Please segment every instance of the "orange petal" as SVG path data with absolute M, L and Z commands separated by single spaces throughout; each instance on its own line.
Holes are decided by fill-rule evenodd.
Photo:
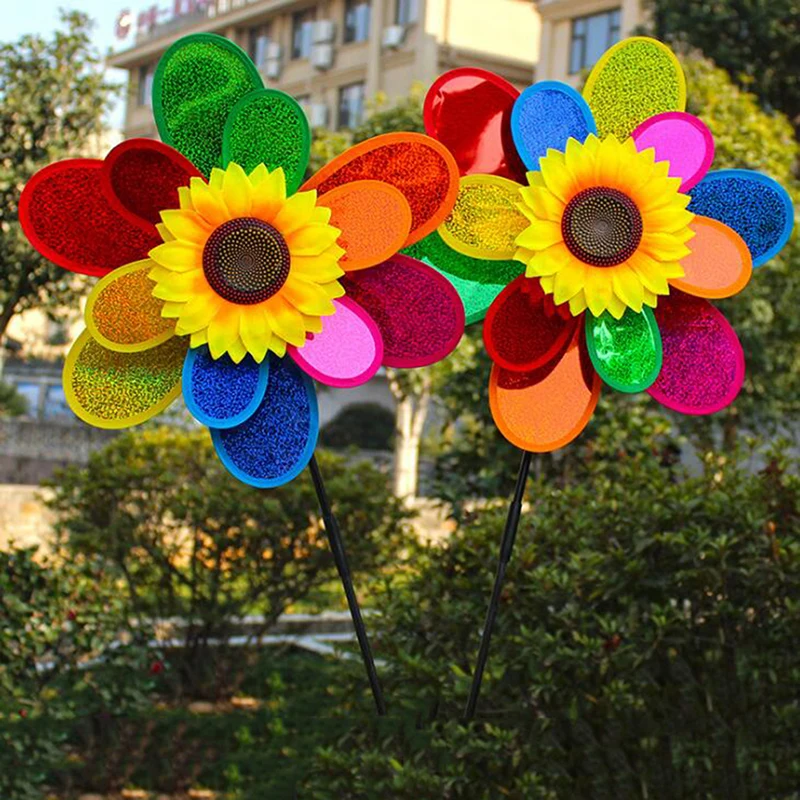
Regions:
M 733 296 L 746 286 L 752 274 L 752 256 L 745 242 L 735 231 L 717 220 L 697 215 L 690 226 L 696 234 L 687 244 L 691 254 L 680 261 L 685 273 L 683 277 L 671 279 L 669 284 L 682 291 L 700 297 L 718 299 Z
M 601 380 L 591 365 L 583 340 L 583 333 L 580 326 L 567 350 L 560 359 L 531 372 L 511 372 L 495 365 L 492 370 L 489 387 L 491 412 L 500 431 L 512 444 L 531 452 L 549 452 L 564 446 L 580 434 L 593 414 L 600 394 Z
M 331 210 L 330 224 L 342 231 L 337 243 L 347 251 L 340 264 L 345 271 L 352 271 L 373 266 L 386 260 L 401 249 L 409 235 L 412 222 L 412 211 L 403 194 L 392 185 L 379 181 L 366 180 L 352 182 L 333 189 L 320 198 L 319 204 Z

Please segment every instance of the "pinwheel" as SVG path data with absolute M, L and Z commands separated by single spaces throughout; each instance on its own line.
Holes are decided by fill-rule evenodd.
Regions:
M 463 176 L 454 210 L 437 231 L 410 249 L 448 276 L 463 298 L 470 323 L 484 318 L 484 343 L 494 364 L 488 385 L 493 418 L 505 437 L 524 451 L 466 715 L 474 713 L 505 567 L 509 559 L 532 452 L 549 452 L 568 444 L 585 428 L 596 406 L 603 383 L 621 392 L 647 392 L 664 406 L 685 414 L 711 414 L 733 402 L 744 380 L 744 354 L 734 330 L 709 300 L 733 296 L 748 283 L 753 269 L 779 253 L 793 227 L 793 209 L 788 193 L 770 177 L 747 169 L 708 171 L 715 155 L 712 134 L 701 120 L 685 112 L 686 84 L 680 64 L 668 47 L 651 38 L 633 37 L 609 49 L 592 70 L 581 95 L 568 85 L 545 80 L 519 93 L 499 77 L 473 68 L 456 69 L 438 78 L 425 98 L 425 130 L 452 150 Z
M 389 134 L 353 147 L 303 184 L 310 153 L 310 134 L 304 111 L 289 95 L 263 87 L 259 73 L 244 52 L 229 40 L 206 33 L 179 39 L 162 57 L 154 78 L 153 109 L 162 142 L 134 138 L 113 149 L 104 160 L 72 159 L 45 167 L 24 187 L 19 216 L 29 241 L 44 256 L 68 270 L 100 277 L 85 305 L 86 327 L 65 359 L 64 386 L 68 403 L 79 418 L 101 428 L 126 428 L 154 417 L 182 394 L 188 410 L 210 430 L 219 457 L 234 476 L 255 487 L 276 487 L 296 477 L 309 463 L 368 668 L 375 672 L 338 533 L 313 455 L 319 425 L 314 380 L 333 387 L 353 387 L 368 381 L 381 366 L 418 367 L 439 361 L 456 346 L 464 327 L 463 305 L 450 284 L 430 266 L 397 252 L 434 231 L 452 209 L 459 185 L 456 163 L 443 145 L 421 134 Z

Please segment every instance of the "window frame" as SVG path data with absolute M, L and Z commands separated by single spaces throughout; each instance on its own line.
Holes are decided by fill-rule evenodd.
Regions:
M 604 51 L 620 41 L 621 31 L 621 6 L 616 6 L 601 11 L 572 18 L 571 24 L 568 72 L 570 76 L 579 74 L 582 70 L 590 68 L 597 62 L 588 63 L 587 51 L 589 22 L 594 19 L 603 17 L 607 19 L 606 30 L 606 41 Z M 576 46 L 580 48 L 580 56 L 577 60 L 579 62 L 576 67 Z M 580 32 L 576 32 L 579 25 L 584 29 Z
M 316 11 L 314 7 L 299 10 L 292 14 L 291 41 L 291 46 L 290 57 L 293 61 L 306 59 L 310 58 L 311 52 L 313 46 L 312 31 L 313 25 L 316 20 Z M 307 44 L 307 53 L 303 50 L 306 43 L 304 39 L 304 27 L 308 25 Z
M 337 109 L 337 130 L 353 129 L 363 122 L 366 97 L 366 85 L 364 81 L 356 81 L 339 87 Z M 347 125 L 343 124 L 343 114 L 344 102 L 347 95 L 348 91 L 356 88 L 360 89 L 360 108 L 358 111 L 359 117 L 358 121 L 350 119 L 351 113 L 350 109 L 347 110 Z
M 343 27 L 343 44 L 362 43 L 368 40 L 370 35 L 372 22 L 372 4 L 371 0 L 345 0 L 344 18 Z M 363 8 L 366 8 L 366 29 L 363 35 L 359 37 L 359 14 Z M 349 18 L 351 12 L 354 16 L 353 23 L 350 23 Z
M 253 62 L 259 70 L 263 68 L 267 60 L 267 52 L 271 39 L 271 27 L 270 23 L 264 23 L 248 28 L 248 54 Z M 263 51 L 261 60 L 258 59 L 258 55 L 259 43 L 263 41 Z
M 419 0 L 396 0 L 395 9 L 395 24 L 399 25 L 408 26 L 415 24 L 419 21 Z
M 152 90 L 155 73 L 155 67 L 151 64 L 139 66 L 137 92 L 137 107 L 152 107 Z

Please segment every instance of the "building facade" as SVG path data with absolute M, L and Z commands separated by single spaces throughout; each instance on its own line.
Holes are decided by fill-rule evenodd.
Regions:
M 261 72 L 266 85 L 290 93 L 303 104 L 312 126 L 346 130 L 359 124 L 364 117 L 366 101 L 381 92 L 391 100 L 407 94 L 414 82 L 431 83 L 439 73 L 455 66 L 474 65 L 495 71 L 519 86 L 528 85 L 537 59 L 540 28 L 539 16 L 532 0 L 249 0 L 177 0 L 171 11 L 154 7 L 137 15 L 127 14 L 122 30 L 134 38 L 130 46 L 109 58 L 109 65 L 127 70 L 130 75 L 124 136 L 156 136 L 150 102 L 154 70 L 161 55 L 176 38 L 192 33 L 211 32 L 227 36 L 248 52 Z

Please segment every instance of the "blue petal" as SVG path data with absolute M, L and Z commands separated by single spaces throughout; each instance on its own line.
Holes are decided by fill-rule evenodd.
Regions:
M 524 90 L 514 104 L 511 116 L 512 135 L 521 159 L 530 170 L 539 170 L 539 158 L 546 155 L 548 149 L 552 148 L 563 152 L 570 137 L 582 142 L 591 134 L 597 132 L 593 115 L 586 101 L 569 85 L 555 81 L 543 81 Z
M 233 428 L 211 430 L 212 438 L 219 457 L 227 469 L 237 478 L 247 484 L 261 488 L 272 488 L 291 481 L 303 470 L 310 460 L 316 445 L 319 428 L 318 407 L 313 381 L 288 358 L 279 359 L 271 357 L 269 382 L 263 401 L 253 415 L 243 423 Z
M 754 267 L 760 266 L 776 255 L 788 241 L 794 222 L 794 213 L 791 199 L 787 191 L 772 178 L 755 171 L 740 169 L 726 169 L 710 172 L 691 191 L 692 200 L 687 208 L 692 212 L 718 220 L 734 230 L 743 238 L 751 253 Z
M 268 382 L 269 364 L 266 359 L 259 365 L 249 355 L 237 365 L 226 355 L 218 359 L 211 358 L 208 347 L 189 348 L 183 367 L 183 395 L 187 408 L 198 421 L 207 426 L 217 428 L 231 428 L 247 420 L 256 411 L 264 396 Z

